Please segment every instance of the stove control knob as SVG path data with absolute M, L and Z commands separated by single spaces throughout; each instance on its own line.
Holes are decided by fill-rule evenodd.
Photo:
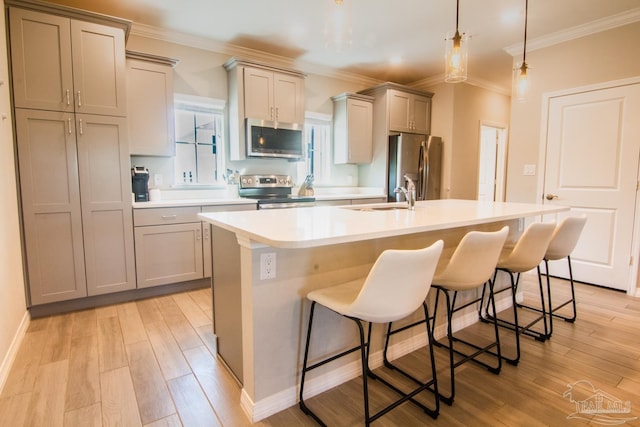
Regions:
M 253 180 L 252 178 L 248 178 L 248 179 L 247 181 L 249 185 L 253 184 Z

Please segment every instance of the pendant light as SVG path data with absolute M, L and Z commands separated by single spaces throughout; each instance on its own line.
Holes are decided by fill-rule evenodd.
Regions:
M 339 52 L 350 48 L 352 44 L 351 0 L 330 0 L 331 5 L 326 22 L 324 34 L 325 38 L 325 46 Z
M 468 39 L 466 33 L 460 34 L 458 26 L 459 20 L 459 0 L 456 0 L 456 29 L 453 35 L 447 35 L 446 41 L 445 62 L 445 82 L 457 83 L 467 80 Z
M 526 48 L 527 32 L 528 10 L 528 0 L 525 0 L 525 14 L 524 37 L 523 59 L 521 65 L 514 70 L 514 87 L 516 100 L 520 102 L 525 102 L 530 83 L 529 68 L 526 62 Z

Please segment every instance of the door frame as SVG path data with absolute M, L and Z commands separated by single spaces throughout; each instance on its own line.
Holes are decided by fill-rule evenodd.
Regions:
M 549 105 L 552 98 L 571 95 L 580 93 L 600 90 L 636 84 L 640 84 L 640 76 L 569 88 L 550 92 L 546 92 L 542 93 L 540 138 L 538 163 L 541 167 L 537 177 L 537 181 L 536 198 L 540 203 L 544 203 L 544 190 L 546 171 L 546 165 L 547 145 L 548 141 L 547 132 L 549 120 Z M 631 251 L 630 255 L 632 260 L 627 279 L 627 294 L 633 296 L 640 297 L 640 287 L 637 286 L 640 251 L 640 197 L 638 197 L 638 190 L 636 190 L 636 195 L 634 217 L 632 228 L 632 236 Z M 640 166 L 636 172 L 636 180 L 640 183 Z
M 496 150 L 495 180 L 494 201 L 505 201 L 507 158 L 508 134 L 508 125 L 503 123 L 488 121 L 484 120 L 480 120 L 478 130 L 478 174 L 480 173 L 480 169 L 482 162 L 481 152 L 482 136 L 482 127 L 485 126 L 500 129 L 501 136 L 499 139 Z M 478 185 L 476 185 L 476 199 L 478 195 Z

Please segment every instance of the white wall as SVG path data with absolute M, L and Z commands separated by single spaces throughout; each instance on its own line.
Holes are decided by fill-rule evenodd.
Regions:
M 541 129 L 542 97 L 544 93 L 632 77 L 640 76 L 640 54 L 638 54 L 638 42 L 640 38 L 640 22 L 628 25 L 527 53 L 527 63 L 531 68 L 530 75 L 532 79 L 530 92 L 525 103 L 513 102 L 511 106 L 511 118 L 509 142 L 506 193 L 506 200 L 518 202 L 537 202 L 536 196 L 538 176 L 523 176 L 524 164 L 536 164 L 538 173 L 542 173 L 544 165 L 537 165 L 542 140 Z
M 25 299 L 18 211 L 11 108 L 8 78 L 5 21 L 5 11 L 3 7 L 0 13 L 0 19 L 2 23 L 2 30 L 0 34 L 0 112 L 1 116 L 0 121 L 0 392 L 3 386 L 19 340 L 22 332 L 28 321 Z

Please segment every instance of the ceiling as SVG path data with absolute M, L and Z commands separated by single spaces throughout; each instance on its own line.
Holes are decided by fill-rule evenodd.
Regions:
M 408 84 L 430 78 L 442 77 L 444 70 L 444 40 L 447 33 L 455 30 L 456 0 L 344 0 L 345 7 L 351 8 L 352 46 L 339 49 L 326 45 L 324 33 L 333 5 L 332 0 L 51 0 L 56 3 L 128 19 L 134 22 L 134 28 L 158 27 L 166 31 L 191 35 L 238 47 L 256 50 L 292 59 L 298 63 L 324 67 L 386 81 Z M 510 85 L 513 58 L 504 48 L 521 57 L 524 26 L 525 0 L 460 0 L 459 29 L 472 37 L 469 52 L 469 76 L 471 80 L 507 89 Z M 589 33 L 640 20 L 640 0 L 534 0 L 529 3 L 527 44 L 528 50 Z

